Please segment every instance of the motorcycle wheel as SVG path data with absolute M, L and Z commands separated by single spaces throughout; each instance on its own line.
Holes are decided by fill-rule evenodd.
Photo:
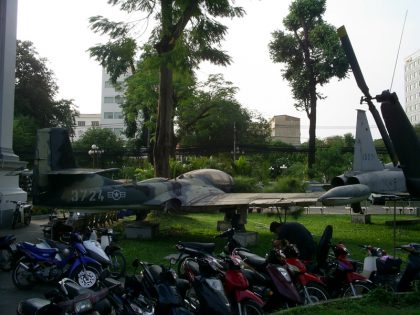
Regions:
M 13 258 L 13 253 L 10 248 L 6 248 L 4 249 L 0 249 L 0 269 L 4 271 L 10 271 L 12 268 L 13 262 L 12 264 Z
M 320 284 L 315 282 L 311 282 L 307 284 L 306 289 L 308 295 L 307 297 L 303 288 L 300 292 L 300 296 L 301 295 L 305 305 L 310 304 L 315 304 L 321 302 L 326 301 L 329 299 L 329 295 L 326 289 Z
M 356 282 L 358 283 L 353 283 L 353 286 L 355 290 L 356 296 L 360 296 L 366 294 L 372 290 L 374 288 L 372 284 L 368 282 Z M 350 297 L 355 296 L 350 285 L 349 284 L 342 295 L 342 297 Z
M 241 314 L 246 315 L 262 315 L 265 313 L 264 312 L 261 305 L 256 302 L 252 300 L 248 299 L 249 300 L 245 300 L 240 303 L 241 310 Z
M 92 288 L 97 285 L 97 283 L 99 279 L 100 273 L 102 272 L 101 268 L 95 265 L 91 264 L 87 264 L 85 265 L 80 265 L 75 269 L 73 273 L 73 274 L 69 277 L 82 287 L 87 288 Z
M 117 279 L 125 275 L 126 267 L 126 260 L 124 256 L 121 251 L 117 251 L 113 252 L 108 255 L 111 261 L 111 264 L 109 268 L 111 273 L 111 277 Z
M 30 260 L 25 257 L 24 257 L 20 259 L 19 259 L 13 269 L 12 274 L 12 280 L 14 284 L 17 288 L 22 290 L 26 290 L 30 289 L 34 287 L 36 282 L 33 271 L 31 271 L 32 267 L 31 266 L 32 264 Z M 29 270 L 27 270 L 23 265 L 29 266 Z

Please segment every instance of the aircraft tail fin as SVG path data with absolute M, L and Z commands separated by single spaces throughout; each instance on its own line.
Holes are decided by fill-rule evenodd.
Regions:
M 361 110 L 357 110 L 356 138 L 355 142 L 353 164 L 353 171 L 369 171 L 380 170 L 384 168 L 383 164 L 382 164 L 377 155 L 373 140 L 368 123 L 365 111 Z
M 68 130 L 61 128 L 44 128 L 37 131 L 37 142 L 35 156 L 33 179 L 33 203 L 38 204 L 44 192 L 48 190 L 49 186 L 48 173 L 54 171 L 68 169 L 76 167 L 75 159 L 73 153 L 69 137 Z

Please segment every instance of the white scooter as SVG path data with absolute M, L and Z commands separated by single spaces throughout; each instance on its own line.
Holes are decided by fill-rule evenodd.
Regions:
M 119 278 L 125 275 L 126 267 L 126 260 L 124 256 L 121 251 L 121 248 L 113 242 L 113 238 L 115 234 L 112 229 L 103 228 L 103 229 L 94 230 L 89 231 L 85 234 L 85 238 L 88 238 L 83 242 L 90 255 L 92 252 L 92 257 L 100 262 L 103 255 L 107 256 L 109 260 L 109 268 L 111 273 L 111 277 L 115 278 Z M 101 233 L 100 234 L 100 243 L 96 240 L 98 240 L 97 232 Z M 99 255 L 101 257 L 96 258 L 95 255 Z
M 367 255 L 364 259 L 363 269 L 362 274 L 370 280 L 375 284 L 383 287 L 388 290 L 395 291 L 396 289 L 398 276 L 400 272 L 400 268 L 403 261 L 399 258 L 394 258 L 393 256 L 389 256 L 383 249 L 369 245 L 360 245 L 363 249 L 367 250 Z

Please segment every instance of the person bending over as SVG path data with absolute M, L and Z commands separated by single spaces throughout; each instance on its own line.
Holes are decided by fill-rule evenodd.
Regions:
M 307 228 L 303 225 L 297 222 L 287 222 L 281 223 L 274 221 L 270 224 L 270 231 L 276 234 L 277 239 L 280 240 L 285 239 L 289 241 L 289 243 L 295 244 L 299 251 L 299 259 L 304 260 L 311 260 L 315 259 L 316 255 L 316 244 L 311 234 Z

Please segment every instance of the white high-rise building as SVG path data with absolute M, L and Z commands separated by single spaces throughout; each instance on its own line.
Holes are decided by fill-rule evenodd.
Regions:
M 405 109 L 407 116 L 412 124 L 415 125 L 420 124 L 420 49 L 406 58 L 405 59 L 404 78 L 405 76 Z
M 100 127 L 110 129 L 118 136 L 124 137 L 123 132 L 125 128 L 121 105 L 123 100 L 124 90 L 124 80 L 130 75 L 127 74 L 118 78 L 117 82 L 119 86 L 116 87 L 111 83 L 109 74 L 103 68 L 102 73 L 102 82 L 101 105 L 101 114 Z

